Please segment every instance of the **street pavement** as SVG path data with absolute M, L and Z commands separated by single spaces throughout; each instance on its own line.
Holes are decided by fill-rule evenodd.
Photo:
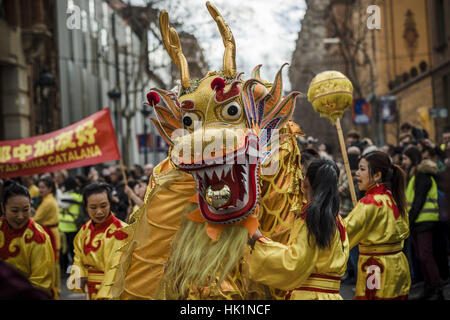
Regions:
M 355 292 L 355 286 L 356 285 L 343 282 L 342 281 L 341 286 L 340 293 L 344 300 L 352 300 Z M 415 297 L 419 296 L 422 293 L 424 284 L 423 282 L 412 284 L 409 295 L 409 300 L 414 300 L 414 296 Z M 450 283 L 446 283 L 443 287 L 443 291 L 445 300 L 450 300 Z
M 67 279 L 63 278 L 61 282 L 60 300 L 86 300 L 86 294 L 80 294 L 72 292 L 68 289 L 66 283 Z M 355 285 L 350 283 L 346 283 L 346 281 L 342 281 L 341 286 L 340 293 L 344 300 L 352 300 L 354 296 L 355 290 L 354 292 Z M 420 282 L 411 286 L 409 297 L 411 299 L 417 296 L 422 292 L 424 283 Z M 444 285 L 444 296 L 446 300 L 450 300 L 450 282 Z

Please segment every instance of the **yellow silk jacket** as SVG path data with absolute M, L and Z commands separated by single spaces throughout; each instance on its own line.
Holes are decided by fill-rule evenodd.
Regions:
M 37 223 L 43 227 L 45 231 L 49 234 L 50 238 L 55 253 L 55 257 L 57 260 L 59 251 L 61 247 L 60 235 L 58 227 L 59 219 L 59 208 L 56 200 L 52 194 L 49 194 L 44 197 L 35 214 L 32 219 Z
M 35 223 L 30 219 L 26 226 L 19 230 L 12 229 L 7 222 L 5 217 L 0 219 L 0 258 L 24 274 L 28 279 L 32 285 L 44 291 L 52 298 L 56 298 L 55 281 L 55 262 L 50 239 L 42 227 Z
M 302 218 L 295 221 L 292 237 L 292 243 L 287 246 L 264 237 L 260 238 L 255 244 L 254 249 L 249 256 L 247 261 L 249 278 L 275 288 L 288 291 L 285 298 L 292 300 L 343 300 L 339 293 L 340 287 L 340 279 L 345 272 L 349 255 L 349 243 L 343 223 L 339 216 L 337 220 L 338 230 L 335 235 L 330 248 L 321 249 L 317 246 L 313 236 L 309 237 L 304 214 Z
M 128 235 L 120 229 L 128 225 L 118 219 L 111 213 L 107 220 L 99 224 L 94 224 L 91 219 L 83 226 L 77 234 L 74 240 L 74 247 L 75 255 L 68 286 L 70 290 L 80 293 L 84 293 L 84 288 L 80 287 L 80 278 L 87 278 L 88 295 L 90 300 L 103 299 L 112 299 L 111 292 L 111 287 L 113 283 L 114 273 L 112 266 L 117 264 L 120 256 L 114 253 L 123 245 Z
M 406 299 L 410 289 L 411 282 L 408 261 L 402 252 L 404 241 L 409 235 L 409 223 L 407 213 L 401 215 L 391 193 L 382 183 L 381 185 L 372 187 L 367 191 L 365 197 L 360 200 L 357 205 L 346 218 L 345 221 L 351 248 L 359 244 L 358 274 L 355 295 L 355 299 Z

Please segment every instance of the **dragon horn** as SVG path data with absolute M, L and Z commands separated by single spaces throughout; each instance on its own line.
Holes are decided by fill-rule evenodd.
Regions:
M 169 26 L 169 18 L 167 10 L 162 10 L 159 18 L 161 35 L 165 48 L 172 60 L 177 66 L 180 71 L 181 75 L 181 84 L 183 88 L 190 88 L 190 77 L 188 65 L 187 61 L 182 51 L 181 44 L 179 37 L 175 29 Z
M 212 17 L 215 21 L 221 34 L 225 49 L 223 60 L 223 70 L 226 78 L 233 78 L 236 74 L 236 49 L 235 40 L 230 28 L 226 23 L 223 17 L 215 6 L 208 1 L 207 0 L 206 5 Z

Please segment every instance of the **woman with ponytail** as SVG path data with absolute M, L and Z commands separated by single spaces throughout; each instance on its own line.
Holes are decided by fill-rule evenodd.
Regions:
M 355 300 L 386 300 L 397 299 L 406 300 L 409 293 L 411 282 L 409 267 L 407 259 L 402 251 L 405 239 L 409 237 L 409 224 L 405 194 L 405 172 L 398 166 L 393 164 L 388 154 L 380 151 L 375 151 L 362 156 L 356 176 L 356 181 L 360 190 L 365 191 L 365 195 L 345 219 L 350 245 L 350 249 L 359 244 L 358 275 L 355 296 Z
M 286 300 L 343 300 L 339 293 L 340 287 L 340 279 L 345 273 L 349 252 L 348 238 L 342 221 L 339 215 L 339 199 L 338 184 L 339 170 L 333 160 L 316 160 L 309 165 L 304 183 L 305 196 L 308 201 L 303 207 L 300 218 L 295 221 L 289 247 L 263 236 L 258 229 L 252 240 L 254 247 L 247 261 L 249 276 L 252 280 L 262 283 L 274 288 L 287 291 Z

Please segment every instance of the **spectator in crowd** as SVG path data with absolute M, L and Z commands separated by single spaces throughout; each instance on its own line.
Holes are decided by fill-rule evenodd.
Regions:
M 402 168 L 406 174 L 407 187 L 409 184 L 416 173 L 417 167 L 422 161 L 422 157 L 421 153 L 418 148 L 411 146 L 404 151 L 402 159 Z M 416 257 L 414 245 L 411 235 L 405 242 L 404 248 L 404 252 L 408 259 L 410 270 L 411 275 L 412 283 L 416 283 L 423 280 L 420 272 L 420 268 Z M 408 199 L 408 196 L 413 197 L 412 193 L 411 195 L 407 195 L 408 207 L 412 206 L 411 205 L 411 199 Z
M 54 174 L 54 179 L 56 186 L 56 188 L 62 192 L 66 191 L 64 189 L 64 182 L 67 177 L 68 177 L 68 173 L 66 170 L 62 170 L 60 171 L 56 171 Z
M 89 183 L 88 179 L 83 175 L 78 175 L 74 177 L 77 184 L 77 189 L 79 190 L 83 190 L 85 186 Z
M 21 184 L 28 188 L 30 195 L 32 203 L 32 206 L 34 210 L 37 208 L 38 204 L 39 190 L 37 186 L 36 185 L 35 177 L 33 175 L 27 176 L 21 177 Z
M 408 133 L 404 133 L 400 135 L 399 140 L 399 146 L 403 148 L 405 148 L 411 144 L 412 144 L 414 140 L 413 139 L 412 135 Z
M 440 148 L 442 151 L 446 151 L 448 149 L 450 149 L 450 126 L 448 126 L 444 128 L 444 131 L 442 135 L 442 145 L 441 143 Z
M 134 180 L 139 180 L 144 174 L 144 168 L 138 164 L 134 164 L 134 165 L 132 169 L 131 174 Z
M 429 159 L 423 159 L 417 167 L 414 173 L 409 180 L 406 190 L 406 195 L 408 203 L 409 218 L 415 253 L 420 265 L 421 272 L 425 282 L 424 290 L 419 298 L 422 299 L 439 300 L 443 300 L 443 295 L 438 267 L 433 252 L 433 232 L 439 219 L 438 195 L 437 180 L 438 168 L 436 164 Z M 412 148 L 411 147 L 404 151 L 406 156 Z
M 418 141 L 428 138 L 428 132 L 425 130 L 418 128 L 414 126 L 410 123 L 406 122 L 401 125 L 400 129 L 403 135 L 404 134 L 409 134 L 411 137 L 411 143 L 413 140 Z
M 333 159 L 329 151 L 329 147 L 324 143 L 323 143 L 318 146 L 318 152 L 320 156 L 321 159 L 333 160 Z
M 62 242 L 60 258 L 60 264 L 63 276 L 65 274 L 67 269 L 73 262 L 74 249 L 73 244 L 74 239 L 81 225 L 85 223 L 82 218 L 83 211 L 82 204 L 82 198 L 77 184 L 74 178 L 69 176 L 66 179 L 64 183 L 64 189 L 65 191 L 58 200 L 58 204 L 60 209 L 59 226 L 59 230 L 62 236 Z
M 59 221 L 59 208 L 55 198 L 56 186 L 53 179 L 49 176 L 39 178 L 38 185 L 39 191 L 42 201 L 37 209 L 35 214 L 33 217 L 33 221 L 41 225 L 48 235 L 49 235 L 54 253 L 54 258 L 56 262 L 55 267 L 55 273 L 57 277 L 56 289 L 59 291 L 60 285 L 59 281 L 60 277 L 59 256 L 59 252 L 61 248 L 61 240 L 58 227 Z
M 403 148 L 401 147 L 394 147 L 392 154 L 390 154 L 392 159 L 393 163 L 401 167 L 402 166 L 403 156 Z
M 346 138 L 347 145 L 348 147 L 358 145 L 360 141 L 360 136 L 358 132 L 354 130 L 351 130 L 347 135 L 347 140 Z

